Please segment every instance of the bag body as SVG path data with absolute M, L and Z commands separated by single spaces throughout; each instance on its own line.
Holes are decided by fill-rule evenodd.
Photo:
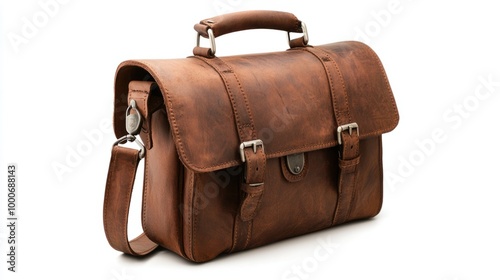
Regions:
M 200 35 L 210 37 L 245 29 L 263 27 L 304 33 L 304 37 L 290 41 L 291 48 L 285 52 L 245 55 L 220 58 L 215 56 L 215 45 L 208 49 L 195 47 L 194 56 L 182 59 L 125 61 L 119 66 L 116 74 L 114 128 L 118 140 L 113 149 L 105 196 L 104 225 L 109 242 L 116 249 L 134 255 L 144 255 L 159 245 L 195 262 L 208 261 L 221 254 L 245 250 L 355 220 L 372 217 L 378 214 L 382 205 L 383 172 L 382 165 L 382 134 L 395 129 L 399 118 L 395 102 L 384 70 L 376 54 L 367 46 L 358 42 L 343 42 L 314 47 L 307 45 L 305 26 L 292 15 L 287 13 L 258 11 L 227 15 L 203 21 L 195 27 Z M 129 243 L 126 232 L 128 205 L 137 163 L 143 156 L 145 164 L 142 220 L 144 234 Z M 138 133 L 145 147 L 138 152 L 118 145 L 127 141 L 137 141 Z

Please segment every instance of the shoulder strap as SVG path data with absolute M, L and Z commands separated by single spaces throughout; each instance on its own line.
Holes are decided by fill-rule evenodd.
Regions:
M 105 233 L 109 243 L 113 248 L 124 253 L 136 256 L 141 256 L 146 255 L 155 249 L 159 245 L 152 241 L 143 233 L 129 242 L 127 230 L 128 218 L 131 197 L 137 169 L 140 159 L 139 150 L 127 148 L 115 145 L 112 150 L 112 154 L 108 174 L 105 193 L 103 215 Z

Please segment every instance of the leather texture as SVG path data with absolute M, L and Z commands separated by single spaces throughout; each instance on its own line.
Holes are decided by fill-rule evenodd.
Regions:
M 117 138 L 127 135 L 123 115 L 131 99 L 137 100 L 138 110 L 144 118 L 140 135 L 146 147 L 142 221 L 144 233 L 137 241 L 127 241 L 126 222 L 131 189 L 139 155 L 117 145 L 113 150 L 105 195 L 104 216 L 105 231 L 112 248 L 134 255 L 147 254 L 157 244 L 187 259 L 197 262 L 209 261 L 221 254 L 245 250 L 351 221 L 376 216 L 381 209 L 383 188 L 382 134 L 395 129 L 399 119 L 396 103 L 380 60 L 370 47 L 358 42 L 342 42 L 320 46 L 306 46 L 299 44 L 284 52 L 218 57 L 198 55 L 182 59 L 148 60 L 132 60 L 121 63 L 116 71 L 114 128 Z M 203 36 L 206 25 L 219 35 L 252 28 L 271 28 L 300 33 L 300 21 L 288 13 L 265 11 L 252 11 L 239 14 L 225 15 L 202 21 L 194 27 Z M 287 166 L 286 156 L 304 152 L 304 166 L 298 174 L 293 174 Z
M 226 14 L 203 20 L 194 26 L 194 28 L 201 37 L 209 38 L 208 30 L 211 30 L 214 38 L 230 33 L 244 30 L 255 29 L 272 29 L 298 33 L 302 33 L 303 31 L 301 21 L 296 18 L 293 14 L 284 12 L 270 11 L 244 11 L 246 12 L 241 12 Z M 214 56 L 210 48 L 205 48 L 197 46 L 192 50 L 194 55 L 210 58 Z M 304 38 L 302 37 L 291 40 L 290 45 L 295 47 L 300 46 L 304 46 Z
M 129 242 L 127 231 L 129 206 L 136 172 L 139 161 L 139 154 L 137 150 L 116 146 L 113 147 L 108 176 L 104 201 L 104 209 L 103 213 L 104 227 L 108 241 L 113 248 L 131 255 L 144 255 L 154 250 L 158 245 L 150 240 L 144 233 Z
M 208 38 L 207 30 L 212 28 L 215 38 L 229 33 L 245 30 L 254 29 L 270 29 L 302 33 L 301 21 L 296 18 L 293 14 L 284 12 L 270 11 L 244 11 L 246 12 L 241 12 L 226 14 L 203 20 L 194 26 L 194 29 L 203 37 Z

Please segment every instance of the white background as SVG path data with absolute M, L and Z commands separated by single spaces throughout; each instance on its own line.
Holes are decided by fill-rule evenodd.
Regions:
M 0 5 L 1 25 L 0 111 L 1 116 L 0 159 L 1 212 L 0 242 L 2 279 L 104 279 L 108 280 L 153 279 L 414 279 L 432 280 L 499 279 L 500 245 L 499 163 L 500 71 L 499 10 L 493 1 L 449 1 L 407 0 L 348 1 L 242 0 L 174 1 L 27 1 L 2 0 Z M 136 58 L 176 58 L 189 56 L 195 41 L 194 23 L 217 14 L 251 9 L 272 9 L 292 12 L 307 23 L 312 45 L 355 39 L 368 43 L 379 55 L 385 67 L 402 117 L 398 127 L 384 137 L 385 196 L 382 213 L 374 219 L 342 226 L 217 259 L 205 264 L 192 264 L 165 250 L 143 259 L 126 257 L 110 248 L 105 238 L 102 225 L 102 201 L 111 145 L 115 138 L 109 126 L 113 108 L 113 81 L 116 68 L 121 61 Z M 218 55 L 283 50 L 287 47 L 284 33 L 260 30 L 225 36 L 217 40 Z M 18 163 L 18 273 L 7 272 L 6 195 L 7 163 Z M 131 225 L 133 234 L 140 231 L 139 212 L 140 196 L 137 191 L 134 201 Z M 328 254 L 319 260 L 315 254 L 325 242 L 331 244 Z M 87 148 L 77 161 L 72 153 L 83 145 Z M 89 146 L 88 133 L 99 134 Z M 47 11 L 41 6 L 48 2 L 57 3 Z M 58 174 L 53 167 L 63 165 L 67 168 Z M 28 22 L 37 24 L 26 33 Z M 490 86 L 485 88 L 483 80 L 490 81 Z

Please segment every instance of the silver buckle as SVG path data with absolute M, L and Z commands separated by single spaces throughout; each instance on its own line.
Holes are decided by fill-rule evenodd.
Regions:
M 348 130 L 349 130 L 349 134 L 352 135 L 353 128 L 354 129 L 356 129 L 357 135 L 359 138 L 359 131 L 358 124 L 354 122 L 349 124 L 339 126 L 337 129 L 337 133 L 338 141 L 339 145 L 342 145 L 342 132 Z
M 241 143 L 240 148 L 240 152 L 241 160 L 242 162 L 246 162 L 244 151 L 245 148 L 252 147 L 254 153 L 257 153 L 257 146 L 261 146 L 264 151 L 264 148 L 263 141 L 259 139 L 255 139 L 257 140 L 248 141 Z

